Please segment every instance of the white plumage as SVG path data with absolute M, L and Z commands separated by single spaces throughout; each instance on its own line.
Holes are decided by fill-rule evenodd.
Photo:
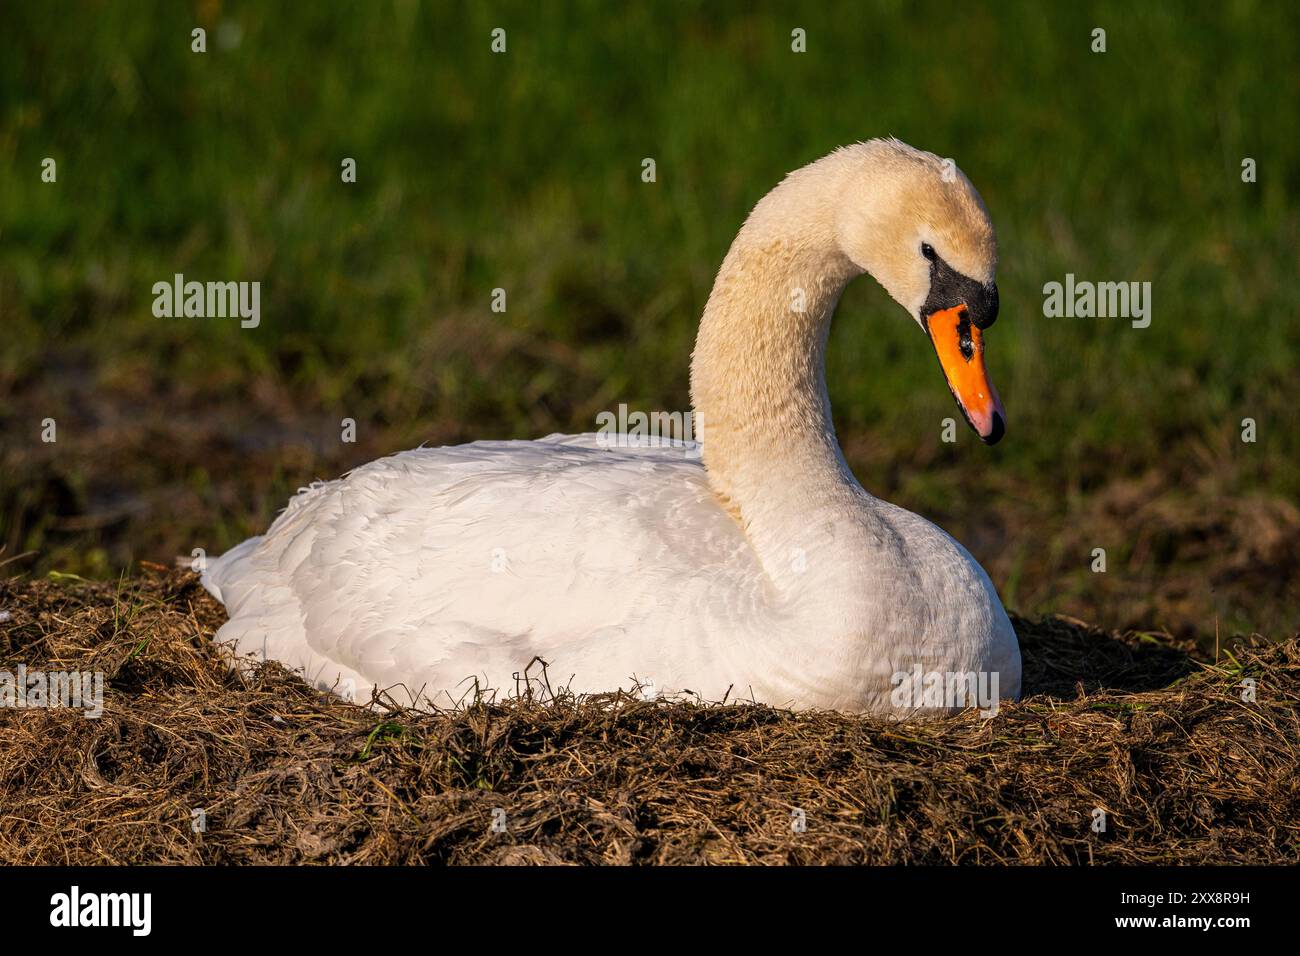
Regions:
M 997 672 L 1003 698 L 1018 694 L 1020 663 L 1015 636 L 987 575 L 960 545 L 924 519 L 868 495 L 853 479 L 834 441 L 821 373 L 820 341 L 844 282 L 857 272 L 837 261 L 826 266 L 791 334 L 765 336 L 764 328 L 784 318 L 763 293 L 772 282 L 784 302 L 785 262 L 763 271 L 732 261 L 762 236 L 761 203 L 725 263 L 706 313 L 693 369 L 693 390 L 704 421 L 704 460 L 692 443 L 633 442 L 611 448 L 596 435 L 553 436 L 537 441 L 491 441 L 399 453 L 301 491 L 264 535 L 246 541 L 210 564 L 202 580 L 230 613 L 217 639 L 233 643 L 237 652 L 280 661 L 316 684 L 367 701 L 375 688 L 403 703 L 450 705 L 483 688 L 510 694 L 534 658 L 546 660 L 549 683 L 582 693 L 630 687 L 794 706 L 900 713 L 917 709 L 893 697 L 901 672 Z M 809 168 L 846 166 L 845 150 Z M 788 370 L 817 367 L 801 380 Z M 718 388 L 730 376 L 737 388 Z
M 638 680 L 662 687 L 714 656 L 707 640 L 690 641 L 740 609 L 742 621 L 763 587 L 761 570 L 748 554 L 740 528 L 716 504 L 701 465 L 682 446 L 602 449 L 594 435 L 413 450 L 367 464 L 338 481 L 319 483 L 300 493 L 264 536 L 247 541 L 212 564 L 204 580 L 231 612 L 217 640 L 235 639 L 238 650 L 281 661 L 323 686 L 351 680 L 364 700 L 372 687 L 405 686 L 394 698 L 421 692 L 445 706 L 475 686 L 513 691 L 515 678 L 536 656 L 548 660 L 550 681 L 582 691 L 612 690 Z

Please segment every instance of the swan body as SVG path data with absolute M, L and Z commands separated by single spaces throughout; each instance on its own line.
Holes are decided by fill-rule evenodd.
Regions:
M 250 539 L 209 564 L 202 582 L 226 607 L 230 618 L 216 636 L 243 654 L 280 661 L 316 684 L 364 701 L 380 690 L 401 704 L 452 705 L 487 687 L 508 694 L 545 671 L 546 682 L 581 694 L 619 689 L 887 714 L 956 710 L 973 703 L 917 695 L 921 675 L 992 675 L 993 704 L 1019 695 L 1020 655 L 1014 631 L 986 573 L 961 545 L 927 520 L 869 495 L 854 479 L 833 436 L 822 358 L 831 315 L 846 282 L 869 270 L 930 334 L 960 408 L 986 441 L 1002 437 L 1002 407 L 984 375 L 982 330 L 997 312 L 992 231 L 978 196 L 963 175 L 948 182 L 938 158 L 889 139 L 844 148 L 795 173 L 759 203 L 727 255 L 706 308 L 692 362 L 692 393 L 701 444 L 591 434 L 418 449 L 387 457 L 301 491 L 264 535 Z

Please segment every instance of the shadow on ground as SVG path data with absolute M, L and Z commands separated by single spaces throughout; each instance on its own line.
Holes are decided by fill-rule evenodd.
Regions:
M 1167 634 L 1137 632 L 1109 633 L 1072 618 L 1057 616 L 1033 621 L 1011 615 L 1022 649 L 1022 691 L 1025 696 L 1043 695 L 1058 699 L 1072 699 L 1101 692 L 1138 693 L 1163 689 L 1197 670 L 1195 641 L 1180 641 Z

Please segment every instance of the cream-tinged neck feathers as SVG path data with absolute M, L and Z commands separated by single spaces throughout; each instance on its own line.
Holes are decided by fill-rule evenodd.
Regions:
M 991 282 L 997 252 L 981 200 L 965 176 L 937 157 L 892 140 L 875 140 L 839 150 L 793 173 L 757 204 L 726 255 L 703 313 L 692 359 L 691 392 L 703 442 L 703 457 L 712 487 L 746 530 L 770 575 L 781 579 L 801 523 L 816 520 L 862 519 L 873 500 L 859 486 L 844 460 L 834 432 L 824 373 L 824 353 L 833 313 L 847 283 L 866 270 L 919 321 L 931 285 L 930 263 L 919 253 L 922 243 L 932 243 L 966 274 Z
M 724 260 L 703 313 L 692 359 L 691 391 L 710 484 L 746 529 L 770 575 L 779 578 L 789 558 L 788 536 L 768 523 L 789 524 L 792 505 L 802 510 L 844 503 L 845 490 L 857 487 L 836 442 L 824 373 L 824 351 L 834 310 L 846 284 L 862 271 L 838 248 L 833 209 L 840 186 L 840 168 L 815 164 L 788 178 L 760 202 L 742 228 Z

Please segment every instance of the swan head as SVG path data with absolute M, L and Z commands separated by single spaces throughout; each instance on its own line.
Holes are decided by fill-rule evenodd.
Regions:
M 984 332 L 997 319 L 999 300 L 995 279 L 997 252 L 995 232 L 982 200 L 974 186 L 953 162 L 890 139 L 870 141 L 844 150 L 849 172 L 837 206 L 836 238 L 842 253 L 874 278 L 910 314 L 931 339 L 949 387 L 966 421 L 986 444 L 995 444 L 1005 434 L 1005 412 L 984 366 Z

